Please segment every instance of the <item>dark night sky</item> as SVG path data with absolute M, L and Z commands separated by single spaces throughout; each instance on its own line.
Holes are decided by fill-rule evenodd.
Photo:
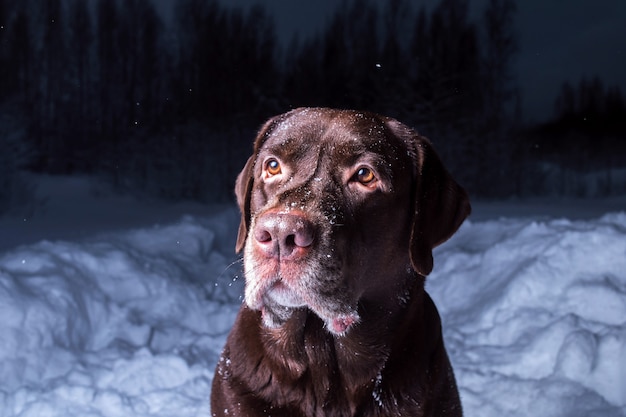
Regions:
M 552 115 L 554 100 L 563 81 L 577 83 L 581 77 L 598 75 L 605 85 L 620 85 L 622 93 L 626 93 L 626 0 L 525 0 L 518 2 L 516 25 L 520 46 L 514 70 L 523 93 L 524 116 L 527 121 L 542 121 Z M 292 0 L 267 0 L 261 3 L 274 13 L 278 35 L 288 41 L 295 32 L 306 35 L 322 29 L 331 16 L 334 9 L 341 2 L 337 0 L 296 1 Z M 480 17 L 487 0 L 471 0 L 471 16 Z M 221 0 L 224 4 L 247 6 L 259 0 Z M 413 1 L 416 8 L 423 4 L 427 7 L 437 4 L 438 0 Z

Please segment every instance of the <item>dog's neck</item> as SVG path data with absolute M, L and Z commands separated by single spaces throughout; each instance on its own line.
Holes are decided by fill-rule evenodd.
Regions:
M 262 336 L 268 349 L 268 354 L 281 366 L 293 381 L 306 377 L 314 381 L 324 390 L 333 389 L 334 384 L 339 383 L 344 387 L 357 387 L 364 390 L 375 381 L 385 366 L 392 350 L 402 345 L 405 334 L 397 329 L 412 329 L 406 322 L 420 322 L 419 315 L 423 314 L 424 278 L 419 275 L 408 280 L 406 291 L 401 292 L 397 300 L 382 304 L 380 300 L 363 298 L 359 305 L 360 322 L 342 336 L 333 335 L 324 326 L 324 322 L 308 309 L 300 309 L 295 311 L 290 319 L 278 329 L 267 329 Z
M 243 305 L 233 332 L 229 336 L 230 344 L 237 344 L 240 349 L 232 350 L 227 347 L 218 367 L 218 374 L 229 379 L 241 392 L 252 393 L 254 407 L 273 405 L 290 409 L 305 404 L 321 407 L 333 405 L 329 415 L 357 415 L 362 404 L 370 403 L 382 389 L 397 391 L 403 387 L 389 387 L 384 376 L 387 372 L 396 373 L 406 370 L 416 361 L 428 361 L 440 330 L 431 301 L 424 291 L 424 277 L 407 275 L 407 290 L 400 299 L 381 308 L 380 298 L 364 296 L 359 304 L 360 321 L 341 336 L 334 335 L 326 329 L 323 321 L 308 309 L 296 309 L 290 318 L 279 328 L 264 327 L 260 313 Z M 303 409 L 292 415 L 317 415 L 315 411 Z M 404 362 L 408 356 L 410 364 Z

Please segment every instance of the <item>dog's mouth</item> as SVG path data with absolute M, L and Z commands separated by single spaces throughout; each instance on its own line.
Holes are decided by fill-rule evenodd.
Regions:
M 337 336 L 343 336 L 360 321 L 356 307 L 346 300 L 321 295 L 319 292 L 305 286 L 293 286 L 279 274 L 269 278 L 263 278 L 257 275 L 254 280 L 247 282 L 245 302 L 251 308 L 261 312 L 263 323 L 269 328 L 277 328 L 283 325 L 292 315 L 298 309 L 306 308 L 320 318 L 324 323 L 328 331 Z M 299 282 L 307 281 L 305 277 L 300 277 Z

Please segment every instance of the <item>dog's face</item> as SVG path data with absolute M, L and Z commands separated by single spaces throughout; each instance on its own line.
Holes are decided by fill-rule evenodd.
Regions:
M 297 309 L 309 309 L 323 320 L 331 333 L 341 335 L 359 321 L 358 304 L 364 298 L 398 303 L 407 280 L 419 273 L 426 276 L 432 268 L 432 248 L 450 236 L 470 211 L 466 194 L 448 175 L 426 140 L 395 120 L 367 113 L 326 109 L 298 109 L 269 120 L 257 136 L 254 153 L 238 177 L 236 191 L 242 214 L 237 250 L 244 249 L 244 267 L 246 279 L 245 301 L 250 308 L 261 311 L 264 324 L 270 327 L 280 327 Z M 398 276 L 407 278 L 399 283 Z

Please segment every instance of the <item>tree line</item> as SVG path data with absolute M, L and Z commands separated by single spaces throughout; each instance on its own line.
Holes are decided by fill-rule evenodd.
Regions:
M 169 198 L 189 198 L 212 202 L 231 198 L 232 183 L 250 149 L 255 130 L 265 118 L 294 107 L 316 105 L 371 110 L 398 118 L 432 139 L 453 173 L 475 196 L 495 197 L 530 191 L 525 156 L 532 157 L 534 135 L 521 132 L 520 95 L 510 66 L 519 46 L 514 32 L 515 2 L 511 0 L 489 0 L 481 16 L 474 21 L 469 16 L 469 0 L 443 0 L 431 10 L 413 8 L 409 0 L 391 0 L 387 2 L 344 1 L 324 30 L 316 35 L 286 43 L 277 36 L 271 15 L 261 5 L 239 10 L 211 0 L 177 0 L 165 16 L 154 3 L 144 0 L 74 0 L 20 1 L 0 0 L 0 125 L 1 141 L 11 144 L 13 173 L 19 166 L 42 172 L 67 174 L 82 173 L 101 175 L 117 186 Z
M 626 191 L 626 102 L 618 86 L 607 86 L 597 77 L 584 77 L 576 84 L 564 82 L 554 102 L 554 114 L 551 120 L 536 126 L 526 128 L 520 136 L 528 143 L 534 144 L 533 157 L 545 165 L 532 191 L 536 193 L 551 193 L 564 195 L 595 196 L 623 195 Z

